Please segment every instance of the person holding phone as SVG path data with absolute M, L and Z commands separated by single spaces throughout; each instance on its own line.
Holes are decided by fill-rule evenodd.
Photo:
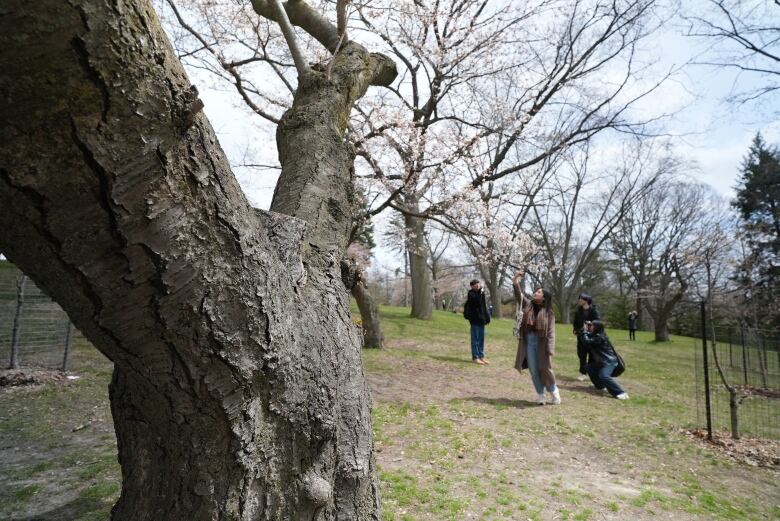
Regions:
M 520 269 L 515 274 L 512 280 L 513 290 L 517 302 L 523 306 L 523 314 L 520 325 L 521 334 L 518 339 L 518 345 L 515 363 L 515 367 L 521 374 L 524 368 L 528 368 L 536 394 L 536 403 L 543 405 L 547 402 L 545 395 L 545 389 L 550 395 L 550 403 L 556 405 L 561 403 L 561 398 L 552 367 L 551 360 L 555 352 L 555 317 L 552 310 L 552 294 L 544 288 L 537 288 L 532 296 L 523 296 L 522 282 L 524 275 L 524 269 Z

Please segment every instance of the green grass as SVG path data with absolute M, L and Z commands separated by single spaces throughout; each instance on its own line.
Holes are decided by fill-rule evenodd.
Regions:
M 680 432 L 697 425 L 693 379 L 697 340 L 673 335 L 669 343 L 655 343 L 651 332 L 638 332 L 636 342 L 629 342 L 627 331 L 609 330 L 610 338 L 627 361 L 629 369 L 620 380 L 633 399 L 624 403 L 585 392 L 587 385 L 572 382 L 577 373 L 575 342 L 569 325 L 557 325 L 557 353 L 552 362 L 564 393 L 564 406 L 538 418 L 516 408 L 531 391 L 527 379 L 518 381 L 513 370 L 501 375 L 503 382 L 486 382 L 502 395 L 478 403 L 460 398 L 444 401 L 438 396 L 408 394 L 403 403 L 377 401 L 374 416 L 378 445 L 385 449 L 379 456 L 380 467 L 386 454 L 398 455 L 401 447 L 407 470 L 429 463 L 447 470 L 450 487 L 464 503 L 463 511 L 482 519 L 547 518 L 554 516 L 564 519 L 599 519 L 603 513 L 619 513 L 626 519 L 639 515 L 703 516 L 709 519 L 767 519 L 775 507 L 772 500 L 755 496 L 750 479 L 742 477 L 734 485 L 730 471 L 751 472 L 711 451 L 696 446 Z M 364 351 L 364 362 L 368 374 L 397 373 L 399 367 L 426 367 L 434 374 L 445 373 L 469 379 L 498 367 L 512 368 L 516 341 L 511 335 L 512 320 L 494 320 L 487 327 L 486 356 L 493 362 L 488 370 L 470 363 L 467 322 L 458 314 L 436 311 L 432 321 L 410 319 L 406 308 L 381 307 L 380 311 L 388 349 Z M 485 479 L 476 479 L 468 468 L 525 446 L 517 438 L 544 439 L 552 434 L 562 441 L 572 437 L 618 469 L 614 482 L 624 482 L 623 473 L 637 474 L 635 492 L 627 496 L 616 493 L 602 497 L 597 483 L 585 489 L 562 486 L 558 462 L 545 458 L 522 471 L 529 476 L 549 473 L 552 477 L 541 496 L 520 489 L 521 481 L 511 485 L 490 470 L 503 465 L 491 461 Z M 386 519 L 399 519 L 401 510 L 415 519 L 434 519 L 428 506 L 432 499 L 423 494 L 410 495 L 382 481 Z M 701 490 L 694 489 L 681 478 L 687 468 L 724 469 L 700 481 Z M 764 470 L 757 470 L 765 488 L 772 482 Z M 415 486 L 422 489 L 426 472 L 410 473 L 420 479 Z M 396 503 L 397 494 L 403 495 L 403 508 Z
M 73 504 L 73 512 L 59 514 L 75 521 L 96 521 L 109 519 L 111 507 L 118 497 L 121 473 L 116 454 L 116 446 L 107 399 L 107 388 L 111 373 L 111 364 L 91 346 L 81 339 L 74 344 L 73 366 L 80 379 L 63 384 L 47 384 L 30 388 L 22 388 L 0 391 L 0 438 L 9 446 L 23 447 L 26 458 L 9 461 L 5 459 L 14 453 L 0 453 L 0 519 L 22 518 L 24 512 L 44 513 L 49 509 L 55 511 L 59 506 Z M 3 495 L 4 488 L 16 490 L 13 498 Z
M 484 368 L 470 362 L 468 323 L 458 314 L 436 311 L 431 322 L 411 319 L 407 308 L 380 307 L 387 349 L 363 351 L 365 372 L 375 392 L 372 418 L 385 521 L 549 519 L 591 520 L 649 518 L 735 520 L 780 519 L 780 494 L 772 471 L 746 467 L 691 441 L 681 430 L 697 425 L 692 381 L 697 341 L 679 336 L 664 344 L 652 342 L 652 333 L 638 332 L 636 342 L 628 342 L 627 331 L 609 330 L 610 337 L 629 363 L 621 381 L 632 398 L 624 403 L 590 392 L 586 384 L 575 381 L 577 362 L 574 339 L 568 325 L 557 326 L 557 352 L 553 362 L 565 402 L 559 407 L 537 407 L 527 401 L 531 394 L 529 379 L 512 370 L 515 350 L 511 319 L 495 319 L 487 328 L 486 354 L 493 364 Z M 0 434 L 5 446 L 23 448 L 25 457 L 12 459 L 13 452 L 0 461 L 0 519 L 30 517 L 66 504 L 75 505 L 66 518 L 83 521 L 106 521 L 120 490 L 120 473 L 106 395 L 112 365 L 85 342 L 75 345 L 73 367 L 82 378 L 71 383 L 0 392 Z

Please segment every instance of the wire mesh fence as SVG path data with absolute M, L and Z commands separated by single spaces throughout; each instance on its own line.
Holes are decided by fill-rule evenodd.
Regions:
M 19 270 L 6 264 L 0 271 L 0 368 L 28 368 L 68 370 L 71 346 L 76 332 L 64 311 Z
M 697 421 L 702 427 L 708 424 L 708 408 L 707 399 L 709 394 L 709 418 L 713 431 L 728 433 L 736 432 L 742 435 L 780 440 L 780 332 L 738 326 L 709 328 L 706 360 L 701 340 L 696 344 L 696 375 Z

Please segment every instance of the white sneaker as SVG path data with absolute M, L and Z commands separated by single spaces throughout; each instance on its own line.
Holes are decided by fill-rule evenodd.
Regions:
M 584 381 L 588 379 L 588 376 L 585 374 L 580 374 L 577 378 L 578 381 Z
M 539 393 L 537 396 L 536 403 L 540 405 L 545 405 L 546 401 L 546 399 L 544 393 Z
M 557 388 L 555 391 L 551 393 L 552 397 L 552 402 L 550 402 L 554 405 L 559 405 L 561 402 L 560 392 Z
M 617 399 L 622 400 L 627 400 L 629 399 L 629 395 L 626 393 L 624 392 L 616 396 Z

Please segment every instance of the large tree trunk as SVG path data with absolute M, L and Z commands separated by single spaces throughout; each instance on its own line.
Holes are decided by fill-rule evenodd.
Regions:
M 424 235 L 424 220 L 415 216 L 404 215 L 408 243 L 407 248 L 409 262 L 412 293 L 411 317 L 426 320 L 431 319 L 433 306 L 431 276 L 428 266 L 428 250 Z M 417 211 L 416 206 L 410 206 L 412 210 Z
M 434 309 L 439 310 L 443 310 L 443 304 L 439 289 L 437 288 L 438 276 L 436 265 L 436 260 L 431 257 L 430 273 L 431 277 L 432 289 L 432 295 L 433 305 Z
M 264 520 L 378 519 L 379 509 L 372 449 L 368 392 L 361 369 L 359 333 L 352 323 L 339 268 L 348 217 L 338 211 L 351 176 L 351 153 L 336 136 L 356 94 L 361 96 L 362 80 L 345 82 L 337 62 L 331 82 L 318 75 L 303 79 L 280 144 L 327 159 L 321 175 L 316 163 L 290 164 L 285 158 L 275 207 L 302 219 L 253 210 L 246 202 L 197 100 L 147 0 L 8 1 L 0 9 L 0 220 L 0 249 L 65 309 L 78 328 L 115 364 L 110 394 L 123 479 L 121 496 L 113 511 L 113 519 Z M 354 45 L 342 57 L 357 72 L 377 64 Z M 287 199 L 296 190 L 321 200 L 324 212 Z M 313 190 L 298 168 L 325 179 Z M 317 96 L 331 96 L 326 111 Z
M 658 342 L 664 342 L 669 341 L 669 336 L 667 324 L 668 320 L 668 316 L 658 314 L 654 321 L 655 341 Z
M 502 305 L 501 286 L 499 280 L 499 272 L 497 266 L 491 265 L 488 270 L 488 286 L 490 293 L 490 302 L 493 308 L 492 317 L 497 318 L 502 318 Z
M 362 329 L 365 348 L 384 348 L 384 337 L 379 318 L 378 308 L 365 283 L 361 277 L 352 288 L 351 292 L 356 301 L 361 315 Z
M 571 321 L 571 309 L 569 305 L 567 305 L 561 298 L 560 319 L 560 324 L 569 324 Z
M 639 294 L 639 290 L 637 290 L 637 296 L 635 300 L 635 308 L 634 308 L 637 312 L 637 329 L 641 330 L 645 327 L 647 322 L 645 318 L 647 314 L 642 298 Z
M 570 316 L 571 308 L 569 302 L 569 292 L 566 287 L 566 283 L 562 274 L 557 274 L 554 280 L 554 284 L 552 289 L 553 293 L 553 301 L 557 302 L 560 320 L 558 321 L 563 324 L 570 324 Z

